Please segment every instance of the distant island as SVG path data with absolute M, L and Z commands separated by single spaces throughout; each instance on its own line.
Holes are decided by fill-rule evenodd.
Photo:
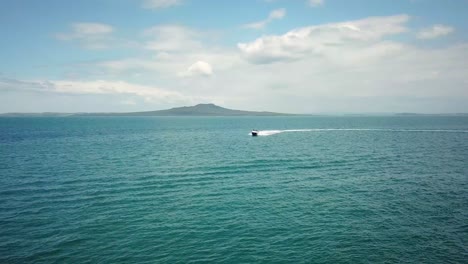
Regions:
M 38 117 L 70 116 L 289 116 L 294 114 L 279 113 L 263 111 L 248 111 L 228 109 L 212 104 L 198 104 L 194 106 L 177 107 L 165 110 L 121 113 L 55 113 L 51 112 L 39 113 L 12 113 L 0 114 L 0 116 L 17 117 L 25 116 Z

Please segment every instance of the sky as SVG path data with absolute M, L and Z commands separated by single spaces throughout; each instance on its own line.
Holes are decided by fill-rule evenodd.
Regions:
M 468 113 L 468 0 L 241 0 L 235 1 L 201 0 L 1 0 L 0 8 L 0 113 L 13 112 L 124 112 L 157 110 L 209 102 L 232 109 L 294 113 L 386 113 L 405 112 L 428 113 Z

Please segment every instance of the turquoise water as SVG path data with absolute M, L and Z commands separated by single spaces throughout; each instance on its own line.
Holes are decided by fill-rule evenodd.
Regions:
M 191 117 L 69 117 L 65 118 L 0 118 L 0 263 L 83 263 L 225 262 L 230 263 L 378 263 L 460 263 L 468 261 L 468 117 Z M 250 137 L 249 133 L 252 128 L 263 130 L 260 137 Z

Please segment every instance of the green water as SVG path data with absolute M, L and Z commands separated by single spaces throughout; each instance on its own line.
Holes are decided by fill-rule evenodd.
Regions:
M 127 117 L 86 118 L 70 117 L 66 118 L 0 118 L 0 263 L 166 263 L 209 262 L 244 263 L 466 263 L 468 259 L 468 117 L 191 117 Z M 260 137 L 252 137 L 248 134 L 253 127 L 262 131 Z

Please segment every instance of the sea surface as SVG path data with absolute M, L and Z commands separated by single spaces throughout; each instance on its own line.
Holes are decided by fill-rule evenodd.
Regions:
M 0 263 L 351 263 L 468 263 L 468 117 L 408 116 L 365 117 L 349 116 L 298 117 L 65 117 L 43 118 L 0 118 Z M 248 134 L 253 128 L 261 130 L 259 137 L 253 137 Z

